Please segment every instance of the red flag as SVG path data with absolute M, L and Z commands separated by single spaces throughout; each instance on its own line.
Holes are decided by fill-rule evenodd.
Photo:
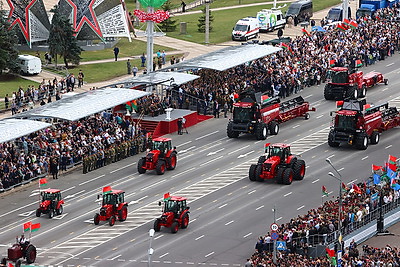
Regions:
M 355 184 L 354 185 L 353 183 L 352 188 L 356 194 L 361 194 L 362 192 L 360 188 Z
M 365 104 L 363 107 L 365 111 L 366 111 L 371 108 L 371 105 L 369 104 Z
M 335 250 L 332 250 L 328 248 L 326 248 L 326 251 L 328 255 L 330 258 L 335 257 Z
M 396 172 L 397 171 L 396 160 L 397 162 L 397 157 L 396 157 L 389 155 L 388 164 L 388 166 L 391 170 Z
M 322 193 L 324 196 L 328 196 L 328 192 L 325 186 L 322 186 Z
M 342 189 L 346 191 L 350 190 L 349 189 L 346 184 L 345 185 L 342 181 Z
M 41 226 L 40 223 L 36 223 L 38 224 L 32 224 L 31 227 L 31 232 L 35 232 L 38 231 Z
M 343 23 L 346 25 L 349 25 L 350 24 L 350 20 L 346 19 L 343 19 Z
M 330 60 L 329 63 L 331 67 L 335 66 L 336 64 L 336 60 L 332 59 L 334 60 Z
M 373 172 L 377 171 L 382 170 L 383 167 L 381 166 L 379 166 L 372 164 L 372 172 Z
M 24 223 L 23 226 L 23 231 L 25 232 L 30 231 L 32 223 L 30 222 L 26 222 L 28 223 Z
M 307 30 L 303 28 L 301 31 L 304 33 L 302 34 L 305 34 L 310 37 L 311 35 Z
M 170 193 L 168 192 L 169 193 L 165 193 L 163 199 L 164 197 L 164 201 L 168 200 L 172 197 L 170 197 Z
M 347 30 L 347 27 L 343 24 L 338 24 L 337 27 L 340 31 L 344 31 L 343 32 Z
M 8 267 L 14 267 L 14 265 L 13 264 L 9 262 L 8 265 Z
M 341 101 L 336 101 L 336 106 L 337 108 L 341 108 L 343 106 L 344 102 L 343 100 L 339 100 Z
M 39 181 L 40 188 L 41 187 L 47 185 L 47 179 L 45 178 L 41 178 Z
M 112 192 L 111 186 L 107 186 L 103 188 L 103 194 L 107 194 Z
M 293 54 L 293 52 L 290 46 L 289 45 L 282 42 L 280 43 L 280 47 L 281 47 L 286 50 L 287 50 Z
M 350 22 L 350 27 L 354 29 L 358 28 L 358 26 L 357 22 L 353 20 L 353 21 Z

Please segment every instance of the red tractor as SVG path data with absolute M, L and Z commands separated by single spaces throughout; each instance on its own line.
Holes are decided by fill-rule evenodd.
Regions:
M 47 189 L 42 192 L 41 193 L 42 200 L 39 207 L 36 211 L 36 216 L 39 217 L 43 214 L 48 214 L 48 218 L 53 218 L 55 214 L 56 215 L 61 215 L 63 212 L 63 208 L 64 200 L 62 199 L 61 192 L 59 189 Z
M 20 267 L 22 262 L 20 258 L 25 258 L 27 263 L 30 264 L 35 262 L 37 253 L 36 251 L 36 247 L 32 245 L 29 241 L 19 242 L 18 237 L 16 242 L 12 247 L 8 248 L 8 254 L 7 258 L 3 258 L 1 262 L 1 266 L 6 266 L 7 262 L 8 261 L 6 260 L 15 262 L 15 267 Z
M 139 174 L 142 174 L 146 172 L 146 170 L 156 170 L 157 174 L 161 175 L 164 174 L 166 169 L 171 170 L 175 169 L 177 162 L 177 154 L 176 147 L 172 148 L 171 142 L 171 138 L 160 138 L 162 137 L 153 139 L 152 150 L 148 152 L 146 156 L 141 158 L 138 162 L 138 166 L 137 166 Z
M 94 217 L 94 225 L 98 225 L 100 221 L 104 221 L 109 220 L 109 226 L 113 226 L 117 218 L 121 222 L 127 220 L 128 211 L 127 206 L 128 208 L 128 203 L 124 201 L 124 196 L 125 192 L 121 190 L 114 190 L 110 188 L 110 191 L 103 192 L 102 197 L 102 206 L 100 209 L 100 213 L 96 213 Z M 98 195 L 98 199 L 101 197 Z
M 276 179 L 277 183 L 281 184 L 290 185 L 293 180 L 303 180 L 305 173 L 305 161 L 298 158 L 290 152 L 290 145 L 279 143 L 271 145 L 268 142 L 265 149 L 268 156 L 260 156 L 257 164 L 251 164 L 249 171 L 249 179 L 252 181 L 262 181 L 266 179 Z
M 172 233 L 176 233 L 180 227 L 181 228 L 184 229 L 188 227 L 189 221 L 189 208 L 186 202 L 187 199 L 183 197 L 173 196 L 170 197 L 168 193 L 164 195 L 164 202 L 163 213 L 161 217 L 156 219 L 154 223 L 154 229 L 157 233 L 161 230 L 161 226 L 165 227 L 170 228 Z M 161 206 L 163 202 L 159 202 L 159 206 Z

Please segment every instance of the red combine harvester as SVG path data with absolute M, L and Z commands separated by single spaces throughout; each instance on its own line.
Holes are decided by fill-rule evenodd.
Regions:
M 104 187 L 102 197 L 102 206 L 100 209 L 100 213 L 96 213 L 94 217 L 94 225 L 98 225 L 100 221 L 104 221 L 109 220 L 109 226 L 113 226 L 117 218 L 121 222 L 126 220 L 128 213 L 128 203 L 124 201 L 124 191 L 120 190 L 114 190 L 109 187 Z M 98 199 L 101 197 L 98 195 Z
M 189 211 L 190 207 L 188 207 L 186 202 L 187 198 L 175 196 L 170 196 L 169 193 L 164 195 L 164 202 L 163 213 L 161 217 L 156 219 L 154 223 L 154 229 L 157 233 L 161 230 L 161 226 L 165 227 L 170 228 L 172 233 L 176 233 L 180 227 L 181 228 L 184 229 L 188 227 L 189 221 Z M 159 206 L 161 206 L 163 202 L 159 201 Z
M 328 72 L 328 82 L 325 87 L 324 92 L 324 96 L 326 100 L 331 100 L 356 99 L 360 97 L 365 97 L 367 89 L 379 83 L 383 83 L 386 85 L 388 84 L 388 80 L 384 78 L 382 74 L 377 72 L 371 72 L 365 75 L 364 76 L 362 71 L 356 71 L 354 67 L 350 69 L 346 67 L 332 67 Z
M 305 173 L 305 164 L 304 160 L 298 158 L 290 152 L 290 145 L 286 144 L 279 143 L 271 145 L 268 142 L 266 145 L 265 152 L 268 156 L 260 156 L 257 164 L 251 164 L 249 171 L 249 179 L 252 181 L 263 181 L 267 179 L 276 179 L 277 183 L 281 184 L 290 185 L 293 180 L 303 180 Z
M 10 265 L 6 265 L 8 260 L 9 261 L 15 262 L 15 267 L 20 267 L 22 263 L 21 258 L 25 258 L 27 263 L 30 264 L 35 262 L 37 253 L 36 251 L 36 247 L 33 245 L 28 241 L 24 243 L 18 242 L 18 237 L 16 242 L 12 247 L 8 248 L 8 254 L 7 258 L 3 258 L 1 262 L 2 266 L 8 266 Z
M 298 117 L 303 117 L 307 120 L 310 116 L 309 111 L 315 111 L 315 108 L 310 109 L 309 104 L 300 96 L 290 100 L 281 103 L 279 97 L 269 98 L 265 95 L 261 95 L 261 93 L 245 92 L 240 95 L 238 102 L 233 104 L 233 117 L 229 122 L 227 128 L 227 136 L 230 138 L 237 138 L 240 133 L 249 133 L 255 135 L 258 140 L 265 140 L 267 136 L 268 130 L 273 136 L 279 133 L 279 124 Z
M 141 158 L 138 162 L 137 168 L 139 173 L 142 174 L 146 172 L 146 170 L 156 170 L 157 174 L 161 175 L 164 174 L 166 169 L 171 170 L 175 169 L 177 162 L 177 154 L 176 147 L 172 148 L 171 142 L 171 138 L 163 138 L 159 137 L 154 139 L 153 138 L 152 149 L 146 156 Z
M 47 189 L 40 193 L 42 198 L 39 208 L 36 211 L 36 216 L 39 217 L 43 214 L 48 214 L 48 218 L 53 218 L 55 214 L 56 215 L 61 215 L 63 212 L 63 208 L 64 200 L 62 199 L 61 192 L 59 189 Z
M 345 101 L 338 101 L 337 105 L 342 108 L 335 112 L 336 115 L 334 116 L 332 125 L 328 137 L 328 144 L 332 147 L 337 147 L 341 144 L 347 144 L 354 145 L 357 149 L 364 150 L 368 148 L 369 143 L 374 144 L 378 144 L 380 137 L 380 133 L 400 125 L 400 114 L 396 107 L 389 107 L 387 103 L 377 106 L 370 106 L 365 99 L 360 101 L 355 100 Z M 331 111 L 331 117 L 333 114 Z

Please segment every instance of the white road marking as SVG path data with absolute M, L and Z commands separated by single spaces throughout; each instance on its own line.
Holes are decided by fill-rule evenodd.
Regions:
M 122 254 L 118 255 L 110 259 L 110 260 L 114 260 L 121 256 L 121 255 Z
M 208 257 L 214 254 L 214 252 L 211 252 L 206 255 L 204 256 L 207 257 Z
M 99 176 L 86 181 L 79 184 L 79 186 L 83 185 L 98 179 L 104 177 L 105 175 L 104 174 Z
M 324 116 L 323 114 L 316 117 L 318 119 Z
M 146 199 L 148 196 L 147 195 L 143 197 L 138 199 L 137 201 L 136 199 L 136 202 L 140 202 L 142 200 Z
M 204 163 L 200 164 L 200 166 L 208 165 L 209 164 L 213 162 L 222 158 L 223 158 L 223 156 L 219 156 L 219 157 L 212 159 Z
M 361 159 L 362 160 L 364 160 L 368 158 L 368 156 L 366 156 Z
M 257 191 L 255 190 L 251 190 L 253 191 L 248 192 L 248 195 L 252 194 Z
M 180 175 L 182 175 L 192 171 L 196 169 L 197 168 L 192 167 L 194 168 L 191 168 L 185 171 L 179 172 L 179 173 L 172 176 L 170 177 L 173 178 L 174 178 Z
M 226 226 L 231 224 L 235 221 L 231 220 L 233 221 L 230 221 L 225 224 Z
M 185 142 L 176 146 L 176 147 L 180 147 L 188 144 L 192 142 L 191 140 L 186 142 Z
M 309 98 L 313 96 L 312 94 L 306 96 L 302 99 L 306 99 Z
M 202 235 L 196 238 L 195 239 L 196 241 L 204 237 L 204 235 Z
M 258 210 L 265 207 L 264 206 L 263 204 L 262 206 L 260 206 L 257 208 L 255 209 Z
M 230 152 L 227 154 L 229 155 L 237 152 L 250 146 L 251 145 L 247 145 L 245 146 L 244 146 L 240 148 Z
M 141 189 L 141 191 L 143 191 L 155 186 L 166 181 L 166 179 L 164 179 L 156 183 L 150 185 Z
M 246 157 L 250 154 L 256 152 L 253 150 L 244 154 L 239 155 L 237 158 L 241 158 Z
M 195 146 L 193 146 L 189 148 L 178 152 L 180 153 L 178 154 L 181 154 L 192 150 L 197 147 Z
M 221 149 L 214 151 L 208 153 L 207 156 L 215 155 L 215 154 L 224 150 L 226 148 L 221 148 Z
M 67 200 L 67 199 L 75 197 L 75 196 L 83 193 L 84 192 L 86 191 L 84 190 L 82 190 L 76 193 L 71 195 L 68 195 L 63 199 Z
M 384 148 L 387 149 L 393 146 L 391 145 L 389 145 Z
M 202 136 L 195 139 L 196 141 L 202 139 L 206 137 L 214 134 L 220 132 L 218 130 L 213 132 L 212 132 Z
M 154 238 L 154 240 L 156 240 L 164 236 L 163 234 L 161 235 L 160 235 Z
M 292 127 L 293 129 L 299 127 L 301 125 L 299 125 L 299 124 Z
M 321 179 L 317 179 L 312 182 L 313 184 L 319 181 Z
M 282 217 L 280 217 L 275 220 L 278 221 L 282 219 Z
M 338 171 L 339 172 L 343 170 L 344 170 L 343 166 L 342 168 L 339 168 Z
M 247 234 L 242 237 L 245 238 L 251 235 L 252 233 L 251 232 Z
M 169 252 L 165 253 L 159 256 L 159 258 L 162 258 L 168 255 L 170 253 L 167 253 Z
M 218 207 L 220 209 L 228 205 L 227 203 L 225 204 L 224 204 Z
M 283 196 L 286 197 L 292 194 L 292 192 L 290 192 L 286 194 Z
M 129 164 L 128 164 L 125 166 L 119 168 L 109 172 L 111 173 L 109 174 L 114 173 L 118 171 L 126 168 L 136 164 L 136 162 L 134 162 Z
M 298 207 L 297 210 L 299 210 L 305 207 L 303 204 L 302 206 Z
M 386 67 L 388 67 L 395 64 L 394 63 L 394 62 L 391 63 L 386 65 Z

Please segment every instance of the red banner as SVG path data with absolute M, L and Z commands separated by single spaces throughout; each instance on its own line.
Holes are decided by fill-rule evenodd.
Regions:
M 152 21 L 156 23 L 159 23 L 169 18 L 170 16 L 169 12 L 168 11 L 158 10 L 153 13 L 147 13 L 143 11 L 139 10 L 134 10 L 134 14 L 140 21 L 141 22 Z

